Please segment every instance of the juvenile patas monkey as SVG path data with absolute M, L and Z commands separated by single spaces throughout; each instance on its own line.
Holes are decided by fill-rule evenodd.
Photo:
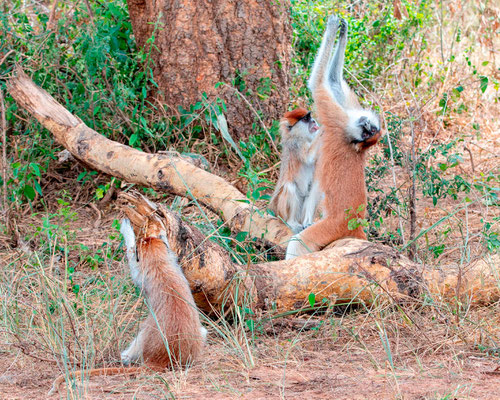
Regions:
M 290 112 L 285 113 L 280 123 L 280 128 L 282 147 L 282 151 L 280 175 L 270 202 L 270 208 L 287 223 L 294 233 L 300 232 L 306 226 L 312 223 L 313 215 L 305 212 L 305 205 L 311 190 L 316 162 L 317 138 L 318 125 L 305 108 L 298 108 Z
M 121 232 L 124 238 L 127 249 L 127 254 L 132 280 L 145 294 L 152 312 L 142 324 L 138 335 L 121 355 L 122 364 L 127 365 L 142 359 L 149 364 L 161 366 L 184 366 L 194 361 L 200 355 L 205 339 L 206 331 L 201 325 L 198 312 L 187 281 L 178 265 L 176 256 L 170 250 L 165 235 L 160 238 L 150 237 L 139 240 L 136 251 L 136 239 L 129 220 L 123 219 L 121 227 Z
M 343 69 L 348 27 L 345 20 L 333 15 L 328 20 L 326 31 L 316 58 L 308 85 L 312 92 L 320 125 L 320 147 L 314 182 L 319 182 L 313 190 L 322 192 L 324 196 L 322 207 L 323 218 L 291 239 L 287 249 L 287 259 L 320 249 L 332 242 L 343 237 L 353 237 L 367 239 L 361 226 L 348 230 L 348 218 L 353 216 L 364 218 L 367 199 L 364 173 L 365 151 L 376 143 L 381 135 L 379 118 L 371 111 L 361 108 L 355 95 L 349 88 L 343 78 Z M 340 34 L 338 43 L 332 57 L 335 37 L 340 25 Z M 316 193 L 312 193 L 310 198 L 317 199 L 321 197 Z M 315 208 L 318 202 L 311 202 L 309 206 Z
M 138 241 L 137 246 L 134 232 L 128 219 L 123 219 L 120 230 L 124 238 L 127 257 L 133 282 L 142 289 L 147 299 L 151 313 L 141 325 L 138 335 L 121 355 L 122 364 L 126 366 L 137 361 L 143 360 L 150 366 L 157 370 L 167 367 L 182 367 L 188 365 L 196 359 L 200 354 L 206 338 L 206 330 L 201 325 L 198 312 L 187 281 L 178 265 L 176 256 L 170 250 L 165 236 L 144 238 Z M 114 367 L 95 369 L 85 372 L 85 376 L 111 375 L 122 374 L 129 375 L 148 371 L 148 368 L 140 367 L 131 368 Z M 55 393 L 66 377 L 62 375 L 54 381 L 53 386 L 49 394 Z M 81 372 L 72 373 L 73 379 L 82 376 Z

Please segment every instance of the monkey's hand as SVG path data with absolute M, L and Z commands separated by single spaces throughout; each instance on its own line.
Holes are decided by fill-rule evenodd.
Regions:
M 347 33 L 348 29 L 348 23 L 344 18 L 340 18 L 340 35 L 345 35 Z

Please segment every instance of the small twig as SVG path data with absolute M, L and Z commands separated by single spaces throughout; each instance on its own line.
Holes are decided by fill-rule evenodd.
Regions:
M 5 109 L 4 98 L 2 89 L 0 89 L 0 100 L 1 118 L 2 140 L 2 168 L 3 190 L 3 201 L 2 210 L 4 214 L 5 223 L 8 228 L 10 226 L 8 204 L 7 201 L 7 173 L 6 138 L 6 128 Z
M 464 145 L 464 150 L 466 150 L 469 154 L 471 163 L 472 173 L 475 174 L 475 167 L 473 157 L 473 155 L 471 151 L 468 147 Z
M 87 8 L 90 18 L 91 21 L 93 26 L 95 26 L 94 19 L 94 15 L 89 2 L 88 0 L 84 0 L 84 2 Z
M 9 55 L 15 52 L 15 50 L 11 49 L 13 50 L 8 51 L 5 56 L 4 56 L 0 62 L 0 66 L 2 65 Z
M 97 228 L 100 225 L 101 221 L 101 212 L 94 203 L 90 202 L 89 205 L 96 213 L 97 214 L 97 218 L 93 225 L 93 228 Z
M 110 186 L 108 190 L 104 196 L 99 202 L 98 204 L 100 209 L 102 209 L 106 207 L 112 199 L 115 193 L 116 193 L 115 180 L 116 179 L 112 178 L 110 184 Z
M 411 177 L 411 184 L 409 188 L 409 199 L 408 201 L 410 225 L 410 234 L 409 238 L 410 244 L 408 247 L 408 253 L 410 258 L 415 262 L 416 252 L 416 243 L 415 239 L 417 214 L 416 209 L 416 165 L 415 142 L 415 133 L 413 121 L 413 116 L 408 106 L 400 84 L 399 78 L 396 79 L 401 97 L 405 105 L 406 111 L 409 117 L 411 136 L 411 145 L 409 159 L 410 157 L 409 174 Z
M 22 353 L 27 356 L 33 358 L 37 360 L 54 364 L 57 364 L 57 361 L 52 359 L 43 358 L 33 354 L 27 349 L 24 343 L 20 342 L 20 344 L 16 344 L 14 343 L 11 345 L 21 350 Z
M 49 18 L 47 25 L 47 30 L 51 31 L 52 29 L 53 31 L 55 23 L 56 11 L 59 0 L 53 0 L 53 3 L 50 11 Z

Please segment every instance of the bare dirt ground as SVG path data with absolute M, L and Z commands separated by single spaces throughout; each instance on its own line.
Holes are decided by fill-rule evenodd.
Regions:
M 326 343 L 311 344 L 318 349 L 307 349 L 310 343 L 305 341 L 292 351 L 289 360 L 259 360 L 255 368 L 245 368 L 229 356 L 222 357 L 224 350 L 220 345 L 210 344 L 206 349 L 204 361 L 193 366 L 188 372 L 142 375 L 135 377 L 93 377 L 84 388 L 76 387 L 70 398 L 103 399 L 126 399 L 130 398 L 147 399 L 159 398 L 268 399 L 276 398 L 297 399 L 397 399 L 497 399 L 500 395 L 500 365 L 498 361 L 479 354 L 464 352 L 453 354 L 441 351 L 417 357 L 411 354 L 397 358 L 393 371 L 378 343 L 372 349 L 347 351 L 340 346 L 333 348 Z M 32 359 L 22 355 L 20 351 L 4 350 L 0 362 L 0 395 L 2 399 L 19 399 L 66 398 L 64 387 L 59 395 L 46 397 L 58 369 L 53 364 Z M 283 332 L 279 340 L 263 338 L 257 348 L 265 353 L 277 346 L 286 351 L 290 349 L 290 343 L 284 338 L 297 334 L 292 332 Z M 213 359 L 208 355 L 217 355 Z

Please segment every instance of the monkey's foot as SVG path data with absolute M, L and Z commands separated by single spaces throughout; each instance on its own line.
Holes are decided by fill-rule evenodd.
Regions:
M 311 251 L 304 243 L 299 233 L 295 235 L 291 238 L 287 247 L 286 255 L 285 259 L 287 260 L 292 259 L 296 257 L 310 253 Z
M 124 366 L 128 366 L 133 363 L 139 360 L 142 356 L 142 348 L 143 334 L 141 336 L 142 330 L 137 337 L 132 341 L 128 348 L 121 353 L 121 361 Z
M 332 30 L 335 32 L 336 32 L 340 24 L 340 20 L 338 16 L 335 14 L 331 14 L 328 19 L 327 22 L 327 30 Z
M 137 361 L 138 357 L 136 357 L 132 354 L 128 354 L 130 353 L 126 350 L 121 353 L 121 363 L 125 366 L 129 366 L 136 361 Z

